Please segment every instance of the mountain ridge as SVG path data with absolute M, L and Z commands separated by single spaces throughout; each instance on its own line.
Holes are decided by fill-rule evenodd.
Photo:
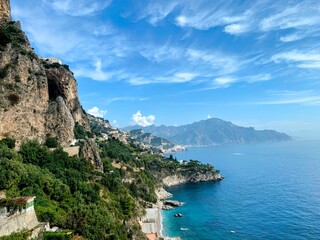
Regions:
M 252 127 L 244 127 L 236 125 L 231 122 L 216 118 L 209 118 L 211 119 L 202 120 L 189 124 L 177 126 L 173 126 L 159 125 L 161 126 L 152 125 L 147 127 L 143 127 L 136 125 L 124 128 L 124 130 L 142 129 L 147 133 L 151 133 L 159 137 L 165 138 L 174 143 L 186 146 L 207 146 L 227 144 L 242 143 L 276 142 L 281 141 L 287 141 L 294 140 L 289 135 L 272 130 L 257 130 Z

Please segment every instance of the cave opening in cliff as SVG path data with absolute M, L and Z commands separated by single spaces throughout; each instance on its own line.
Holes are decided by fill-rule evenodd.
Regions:
M 62 96 L 63 98 L 63 92 L 58 82 L 55 78 L 48 78 L 48 86 L 49 96 L 49 100 L 54 101 L 55 101 L 58 96 Z

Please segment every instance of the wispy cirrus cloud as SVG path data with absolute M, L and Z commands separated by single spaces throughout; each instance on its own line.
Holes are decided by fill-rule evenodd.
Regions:
M 319 106 L 320 104 L 320 94 L 317 94 L 314 90 L 296 91 L 283 90 L 281 91 L 271 91 L 267 92 L 267 99 L 261 101 L 251 102 L 251 104 L 264 105 L 278 105 L 295 104 L 299 104 L 307 106 Z
M 138 9 L 140 12 L 140 19 L 146 19 L 149 23 L 154 24 L 164 20 L 171 14 L 175 15 L 174 24 L 183 28 L 192 28 L 205 31 L 217 27 L 223 27 L 223 31 L 232 35 L 239 35 L 249 32 L 263 33 L 272 31 L 290 29 L 297 30 L 299 34 L 288 34 L 281 36 L 279 40 L 283 42 L 296 41 L 314 34 L 320 31 L 319 11 L 320 5 L 319 1 L 313 0 L 306 0 L 304 1 L 294 0 L 290 2 L 276 2 L 271 0 L 257 1 L 259 2 L 246 0 L 234 7 L 235 2 L 231 0 L 217 1 L 203 0 L 177 1 L 170 1 L 169 5 L 167 1 L 156 2 L 146 2 L 146 6 L 142 11 Z
M 271 60 L 277 63 L 285 62 L 290 63 L 294 63 L 296 67 L 300 68 L 319 69 L 320 67 L 320 52 L 318 51 L 307 51 L 291 50 L 293 51 L 283 52 L 279 53 L 272 56 Z
M 61 13 L 73 16 L 82 16 L 91 15 L 99 11 L 101 11 L 108 7 L 112 1 L 110 0 L 98 0 L 100 1 L 94 0 L 89 1 L 83 0 L 51 0 L 53 1 L 44 0 L 44 2 L 54 9 L 56 12 Z
M 240 82 L 253 83 L 267 81 L 271 80 L 271 75 L 269 74 L 260 74 L 256 75 L 250 75 L 238 77 L 232 76 L 226 76 L 215 78 L 213 82 L 214 87 L 230 87 L 233 83 Z
M 78 68 L 74 70 L 75 76 L 77 77 L 81 77 L 88 78 L 99 81 L 106 81 L 110 79 L 113 75 L 114 73 L 108 71 L 108 72 L 103 70 L 102 64 L 102 60 L 98 60 L 93 63 L 93 69 L 82 68 Z
M 146 101 L 150 99 L 151 98 L 141 97 L 115 97 L 113 98 L 109 98 L 106 100 L 106 104 L 108 105 L 114 102 L 125 101 Z

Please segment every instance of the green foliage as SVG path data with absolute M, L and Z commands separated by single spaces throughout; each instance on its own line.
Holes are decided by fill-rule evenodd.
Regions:
M 67 232 L 45 232 L 43 235 L 43 239 L 46 240 L 70 240 L 72 239 L 72 235 Z
M 50 64 L 49 62 L 45 60 L 46 61 L 43 61 L 44 66 L 46 69 L 55 68 L 59 69 L 61 67 L 65 68 L 66 70 L 70 71 L 70 69 L 69 65 L 65 64 L 60 64 L 56 62 Z
M 65 229 L 72 229 L 75 233 L 85 237 L 87 239 L 115 239 L 124 240 L 129 239 L 129 234 L 123 224 L 123 220 L 129 220 L 135 213 L 136 209 L 134 200 L 125 186 L 121 185 L 115 193 L 108 190 L 102 183 L 107 176 L 105 174 L 93 172 L 93 168 L 85 159 L 81 159 L 74 157 L 70 157 L 60 147 L 51 152 L 47 147 L 41 145 L 35 141 L 31 141 L 23 144 L 18 154 L 9 148 L 4 144 L 0 144 L 0 189 L 6 189 L 8 197 L 36 195 L 35 208 L 39 221 L 48 221 L 52 224 Z M 103 198 L 109 200 L 103 200 L 100 195 L 103 191 Z
M 118 140 L 114 139 L 109 139 L 109 140 L 106 144 L 104 143 L 100 143 L 101 155 L 101 157 L 115 160 L 126 163 L 133 163 L 133 165 L 135 165 L 134 160 L 134 158 L 132 154 L 132 149 L 131 149 Z
M 3 144 L 7 146 L 8 148 L 13 149 L 15 148 L 15 144 L 16 140 L 12 138 L 6 138 L 1 140 L 0 139 L 0 144 Z
M 86 131 L 84 127 L 78 123 L 76 123 L 74 127 L 74 134 L 76 139 L 86 139 L 87 137 L 91 137 L 91 134 L 90 133 Z
M 2 48 L 11 42 L 14 47 L 21 47 L 21 44 L 25 44 L 26 42 L 26 40 L 23 33 L 21 29 L 15 25 L 15 22 L 11 22 L 9 23 L 0 25 L 0 48 Z
M 0 240 L 27 240 L 30 236 L 31 234 L 29 232 L 25 231 L 24 232 L 14 233 L 8 236 L 6 236 L 0 237 Z
M 132 218 L 138 217 L 141 210 L 141 203 L 156 202 L 155 187 L 162 178 L 171 174 L 192 174 L 196 172 L 215 171 L 211 165 L 204 165 L 197 161 L 191 160 L 182 164 L 172 158 L 166 159 L 160 156 L 148 154 L 133 146 L 124 144 L 115 139 L 111 139 L 106 142 L 99 142 L 105 173 L 94 172 L 92 167 L 87 160 L 75 157 L 69 157 L 60 146 L 53 151 L 35 141 L 30 141 L 22 144 L 19 153 L 9 149 L 5 143 L 0 143 L 0 189 L 6 189 L 8 197 L 36 195 L 35 210 L 40 221 L 48 221 L 52 224 L 65 229 L 70 229 L 76 234 L 82 236 L 86 239 L 102 239 L 122 240 L 131 239 L 133 232 L 138 237 L 140 229 L 136 226 L 128 229 L 127 221 L 131 223 Z M 63 236 L 55 236 L 51 235 L 46 239 L 63 239 Z M 115 161 L 119 165 L 112 165 Z
M 19 152 L 22 157 L 24 162 L 26 163 L 30 163 L 35 165 L 42 166 L 47 162 L 49 162 L 50 154 L 48 154 L 48 150 L 49 151 L 47 147 L 40 145 L 40 143 L 36 141 L 29 141 L 29 142 L 22 144 L 22 145 Z
M 127 194 L 121 198 L 121 202 L 120 202 L 122 206 L 123 212 L 126 220 L 131 218 L 135 208 L 135 204 L 134 199 L 130 194 Z
M 54 148 L 58 147 L 58 142 L 56 138 L 52 137 L 49 135 L 47 135 L 46 138 L 45 145 L 49 148 Z

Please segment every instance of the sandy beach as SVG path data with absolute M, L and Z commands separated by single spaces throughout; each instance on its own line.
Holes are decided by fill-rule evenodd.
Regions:
M 163 240 L 181 240 L 181 238 L 179 237 L 172 238 L 170 237 L 164 237 L 163 234 L 163 220 L 161 212 L 162 211 L 160 206 L 154 206 L 156 207 L 146 209 L 146 214 L 141 220 L 142 224 L 141 222 L 142 231 L 147 235 L 148 239 L 153 240 L 158 240 L 156 239 Z

